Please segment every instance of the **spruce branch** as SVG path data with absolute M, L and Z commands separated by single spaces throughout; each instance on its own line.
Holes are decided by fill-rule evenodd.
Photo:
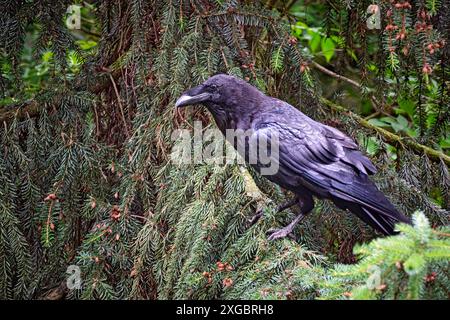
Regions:
M 0 106 L 0 122 L 8 122 L 14 119 L 22 120 L 28 117 L 32 118 L 38 116 L 45 107 L 45 104 L 39 101 L 41 96 L 45 95 L 46 92 L 43 93 L 31 99 L 21 102 L 4 106 Z M 112 85 L 110 77 L 102 77 L 103 74 L 98 76 L 98 80 L 96 84 L 92 86 L 87 86 L 85 89 L 94 94 L 98 94 L 105 90 Z M 67 91 L 61 94 L 55 95 L 51 105 L 57 106 L 67 93 Z M 115 70 L 107 74 L 115 80 L 121 76 L 121 70 Z M 74 85 L 75 91 L 83 91 L 77 84 L 83 82 L 83 78 L 81 76 L 80 79 L 76 80 Z M 50 91 L 54 93 L 54 90 Z
M 270 201 L 270 200 L 267 195 L 264 194 L 258 187 L 255 182 L 250 173 L 244 166 L 240 166 L 239 169 L 240 173 L 244 179 L 246 195 L 252 199 L 257 203 L 258 208 L 263 207 L 266 203 Z

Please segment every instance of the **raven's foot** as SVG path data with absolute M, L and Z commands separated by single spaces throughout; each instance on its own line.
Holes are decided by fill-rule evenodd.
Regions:
M 285 228 L 277 229 L 272 229 L 267 232 L 271 235 L 269 235 L 268 240 L 271 241 L 282 238 L 288 237 L 294 240 L 295 240 L 295 238 L 292 234 L 292 229 L 294 228 L 283 227 Z
M 280 213 L 281 212 L 288 208 L 289 208 L 298 203 L 299 200 L 298 197 L 296 197 L 276 207 L 276 213 Z M 253 217 L 248 220 L 248 223 L 250 227 L 257 223 L 262 217 L 263 215 L 263 209 L 258 209 Z
M 295 240 L 295 238 L 292 234 L 292 232 L 296 224 L 302 220 L 305 216 L 306 215 L 300 214 L 290 223 L 290 224 L 283 228 L 279 229 L 273 229 L 268 231 L 269 234 L 270 232 L 270 236 L 268 238 L 269 242 L 276 239 L 283 238 L 287 236 L 294 240 Z
M 255 224 L 260 220 L 263 215 L 263 209 L 258 209 L 253 217 L 248 220 L 248 222 L 249 226 L 253 226 Z

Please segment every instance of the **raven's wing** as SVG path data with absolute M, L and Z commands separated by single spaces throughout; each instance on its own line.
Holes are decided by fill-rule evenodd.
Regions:
M 361 153 L 353 140 L 338 130 L 314 121 L 289 105 L 293 109 L 285 108 L 283 114 L 278 112 L 271 117 L 266 114 L 263 121 L 256 124 L 254 135 L 260 139 L 269 139 L 277 137 L 279 149 L 276 160 L 284 176 L 297 177 L 299 182 L 302 186 L 314 191 L 319 190 L 338 205 L 351 211 L 363 220 L 385 234 L 392 234 L 395 222 L 409 222 L 408 218 L 398 212 L 367 176 L 376 172 L 375 168 L 368 158 Z

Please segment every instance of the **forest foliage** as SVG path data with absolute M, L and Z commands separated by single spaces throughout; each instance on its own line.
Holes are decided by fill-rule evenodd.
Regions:
M 149 0 L 100 1 L 0 0 L 0 121 L 0 298 L 7 299 L 175 299 L 448 299 L 450 290 L 449 193 L 450 133 L 448 127 L 450 99 L 450 6 L 444 0 L 378 1 L 331 0 L 327 1 Z M 266 232 L 291 220 L 293 212 L 275 214 L 274 207 L 290 195 L 243 165 L 229 164 L 220 166 L 206 163 L 179 166 L 170 159 L 175 128 L 192 130 L 194 121 L 201 121 L 206 129 L 215 125 L 203 108 L 174 112 L 174 103 L 183 91 L 220 72 L 239 76 L 269 95 L 288 101 L 310 117 L 342 130 L 354 138 L 380 171 L 373 179 L 398 209 L 413 217 L 414 226 L 398 225 L 400 235 L 382 238 L 356 218 L 325 201 L 317 201 L 316 209 L 295 231 L 295 238 L 268 242 Z M 67 289 L 70 266 L 80 268 L 81 289 Z M 67 22 L 76 8 L 80 7 L 80 28 L 69 28 Z M 259 209 L 264 208 L 264 219 L 251 227 L 247 220 Z

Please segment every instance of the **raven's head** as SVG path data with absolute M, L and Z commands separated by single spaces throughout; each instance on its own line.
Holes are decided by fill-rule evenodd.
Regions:
M 230 75 L 223 74 L 219 74 L 211 77 L 201 84 L 184 92 L 180 98 L 176 102 L 175 106 L 178 107 L 202 103 L 208 106 L 213 105 L 225 107 L 225 106 L 232 107 L 237 101 L 241 101 L 248 96 L 249 91 L 257 90 L 245 81 Z

